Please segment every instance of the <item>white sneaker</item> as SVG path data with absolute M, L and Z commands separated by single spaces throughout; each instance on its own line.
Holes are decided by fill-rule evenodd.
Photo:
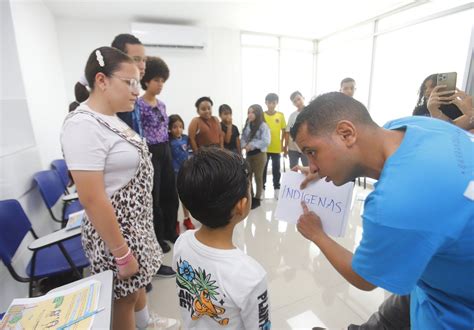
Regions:
M 279 189 L 275 189 L 274 192 L 274 197 L 277 201 L 278 200 L 279 194 L 280 189 L 279 191 Z
M 170 330 L 176 330 L 180 329 L 180 321 L 172 318 L 168 318 L 157 315 L 158 314 L 151 313 L 150 316 L 150 320 L 148 325 L 146 329 Z

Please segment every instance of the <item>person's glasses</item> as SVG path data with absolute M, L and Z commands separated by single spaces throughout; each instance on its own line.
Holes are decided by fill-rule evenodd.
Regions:
M 132 92 L 139 92 L 140 90 L 140 85 L 139 81 L 134 78 L 129 79 L 127 78 L 119 77 L 114 75 L 114 77 L 115 77 L 125 82 L 129 86 L 129 90 Z

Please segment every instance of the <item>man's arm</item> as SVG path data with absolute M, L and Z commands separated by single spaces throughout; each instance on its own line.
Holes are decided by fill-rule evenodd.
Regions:
M 309 210 L 305 203 L 302 201 L 302 205 L 304 213 L 300 217 L 297 224 L 297 229 L 303 236 L 317 245 L 336 270 L 349 282 L 354 286 L 365 291 L 370 291 L 376 288 L 373 284 L 367 281 L 356 273 L 352 268 L 352 262 L 353 254 L 329 237 L 323 230 L 320 218 L 313 212 Z

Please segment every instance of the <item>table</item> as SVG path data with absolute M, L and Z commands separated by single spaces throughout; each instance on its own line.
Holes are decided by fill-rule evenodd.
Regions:
M 113 273 L 111 270 L 107 270 L 107 271 L 87 277 L 60 287 L 54 289 L 50 291 L 50 293 L 70 288 L 75 286 L 80 283 L 90 280 L 96 280 L 101 282 L 101 286 L 100 290 L 98 308 L 106 308 L 95 316 L 92 328 L 94 329 L 110 329 L 112 322 L 113 296 Z

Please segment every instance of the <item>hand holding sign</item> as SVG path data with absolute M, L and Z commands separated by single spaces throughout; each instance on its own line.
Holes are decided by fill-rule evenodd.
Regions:
M 303 214 L 299 218 L 297 224 L 297 228 L 300 233 L 307 239 L 311 241 L 316 242 L 318 236 L 322 233 L 324 233 L 322 225 L 321 220 L 314 212 L 309 210 L 308 207 L 304 201 L 302 201 L 301 204 L 303 210 Z
M 300 187 L 300 189 L 305 189 L 306 187 L 309 183 L 320 179 L 318 173 L 311 173 L 310 169 L 308 166 L 304 166 L 296 165 L 291 170 L 295 172 L 300 172 L 305 175 L 305 179 L 301 182 Z
M 282 181 L 278 203 L 275 213 L 275 218 L 281 220 L 296 224 L 298 219 L 302 213 L 301 202 L 305 202 L 305 206 L 308 210 L 308 218 L 311 214 L 312 210 L 321 220 L 324 232 L 332 236 L 340 237 L 344 235 L 347 224 L 348 214 L 350 210 L 350 205 L 353 186 L 352 182 L 346 184 L 340 187 L 335 186 L 333 183 L 323 180 L 311 181 L 305 189 L 301 189 L 300 185 L 307 177 L 303 174 L 292 172 L 288 172 L 282 174 Z

